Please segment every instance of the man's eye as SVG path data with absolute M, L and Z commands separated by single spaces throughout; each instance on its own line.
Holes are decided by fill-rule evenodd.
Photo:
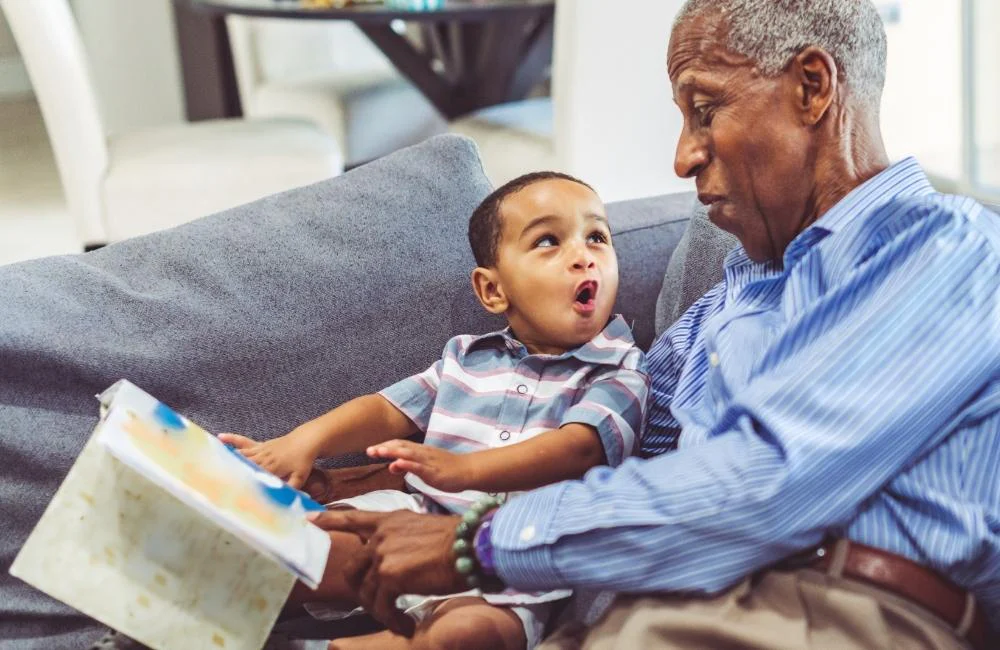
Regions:
M 549 247 L 556 246 L 558 243 L 557 239 L 551 235 L 546 235 L 542 237 L 535 241 L 534 246 L 535 248 L 544 247 Z
M 711 124 L 714 113 L 714 109 L 711 105 L 703 104 L 704 105 L 695 106 L 694 110 L 698 123 L 702 127 L 706 127 Z
M 608 243 L 609 239 L 607 235 L 600 231 L 595 231 L 588 236 L 588 243 L 597 243 L 599 244 Z

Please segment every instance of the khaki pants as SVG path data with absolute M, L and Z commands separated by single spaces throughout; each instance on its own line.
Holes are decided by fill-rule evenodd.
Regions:
M 589 630 L 574 625 L 560 628 L 550 639 L 538 646 L 538 650 L 629 650 L 761 648 L 766 650 L 816 648 L 843 650 L 908 649 L 956 649 L 969 647 L 947 624 L 923 609 L 889 593 L 852 580 L 835 578 L 811 569 L 768 571 L 747 579 L 723 594 L 709 599 L 677 596 L 665 597 L 621 597 L 597 624 Z

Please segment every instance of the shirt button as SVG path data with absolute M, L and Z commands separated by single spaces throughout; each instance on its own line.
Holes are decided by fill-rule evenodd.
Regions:
M 718 367 L 720 364 L 720 358 L 717 352 L 712 352 L 709 356 L 709 362 L 712 367 Z
M 520 539 L 525 542 L 533 540 L 536 534 L 536 530 L 533 525 L 529 525 L 522 529 L 520 535 Z
M 506 431 L 502 431 L 499 435 L 500 439 L 504 441 L 508 440 L 510 437 L 510 432 L 505 430 Z
M 520 394 L 524 394 L 528 391 L 528 387 L 526 385 L 522 384 L 517 386 L 517 392 Z

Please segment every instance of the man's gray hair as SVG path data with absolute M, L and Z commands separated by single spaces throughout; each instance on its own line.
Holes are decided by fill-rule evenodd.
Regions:
M 720 13 L 728 26 L 727 50 L 754 61 L 764 76 L 776 76 L 784 70 L 794 56 L 807 46 L 818 46 L 827 51 L 836 61 L 842 78 L 850 92 L 857 98 L 878 110 L 885 80 L 887 47 L 884 26 L 877 10 L 871 0 L 688 0 L 677 16 L 674 27 L 705 13 Z

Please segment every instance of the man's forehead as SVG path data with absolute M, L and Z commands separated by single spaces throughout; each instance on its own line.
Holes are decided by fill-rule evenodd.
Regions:
M 721 14 L 714 12 L 709 12 L 683 20 L 675 26 L 670 38 L 667 61 L 669 78 L 678 90 L 684 90 L 695 84 L 700 83 L 699 73 L 707 73 L 737 66 L 745 66 L 751 63 L 747 59 L 728 50 L 728 29 Z

